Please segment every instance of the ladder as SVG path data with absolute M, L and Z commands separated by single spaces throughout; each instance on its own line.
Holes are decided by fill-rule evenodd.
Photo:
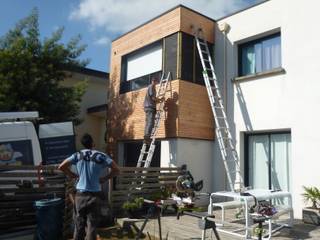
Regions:
M 148 168 L 151 164 L 151 163 L 155 148 L 155 138 L 157 134 L 164 111 L 163 106 L 164 108 L 164 101 L 161 101 L 156 112 L 154 126 L 151 132 L 150 139 L 151 137 L 151 142 L 149 148 L 146 146 L 149 144 L 143 143 L 137 164 L 137 167 L 141 167 Z M 163 73 L 160 81 L 158 90 L 156 94 L 156 98 L 164 98 L 167 91 L 168 84 L 170 77 L 170 71 L 165 78 L 165 73 Z
M 203 37 L 202 40 L 196 33 L 195 38 L 197 47 L 201 61 L 203 69 L 203 76 L 208 94 L 213 115 L 215 123 L 215 128 L 216 138 L 218 142 L 227 177 L 231 191 L 242 191 L 244 188 L 244 184 L 243 179 L 241 175 L 240 168 L 240 163 L 238 155 L 234 145 L 232 136 L 230 130 L 225 111 L 215 72 L 211 58 L 209 49 L 206 41 Z

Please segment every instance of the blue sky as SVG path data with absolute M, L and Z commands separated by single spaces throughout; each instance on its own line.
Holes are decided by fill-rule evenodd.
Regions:
M 0 0 L 0 36 L 2 36 L 10 29 L 21 19 L 29 15 L 33 7 L 37 7 L 39 11 L 39 25 L 42 38 L 47 37 L 59 27 L 65 26 L 62 42 L 67 42 L 71 38 L 79 34 L 82 36 L 82 43 L 87 45 L 87 49 L 81 56 L 81 58 L 89 58 L 90 62 L 87 67 L 93 69 L 103 71 L 109 71 L 110 48 L 112 39 L 117 37 L 140 24 L 179 4 L 183 4 L 215 19 L 249 6 L 263 0 L 67 0 Z

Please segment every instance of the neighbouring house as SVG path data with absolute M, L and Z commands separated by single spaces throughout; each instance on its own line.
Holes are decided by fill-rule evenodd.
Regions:
M 240 158 L 242 174 L 247 185 L 256 188 L 283 189 L 292 192 L 295 216 L 301 219 L 301 210 L 304 204 L 301 194 L 303 190 L 302 186 L 320 186 L 319 174 L 320 162 L 316 151 L 320 145 L 319 129 L 320 115 L 317 110 L 320 100 L 320 83 L 318 79 L 320 72 L 318 56 L 320 52 L 320 34 L 317 30 L 319 2 L 315 1 L 310 2 L 283 0 L 268 0 L 218 20 L 214 20 L 182 5 L 178 6 L 143 24 L 116 39 L 112 42 L 108 110 L 107 132 L 108 150 L 121 166 L 135 166 L 141 149 L 144 127 L 143 100 L 147 86 L 152 76 L 160 76 L 161 72 L 171 72 L 172 76 L 170 88 L 166 98 L 167 110 L 159 130 L 157 146 L 153 161 L 153 166 L 178 166 L 186 163 L 197 181 L 203 178 L 205 185 L 204 191 L 215 191 L 228 189 L 228 183 L 215 136 L 213 118 L 206 89 L 203 82 L 201 65 L 194 38 L 194 28 L 201 28 L 208 43 L 213 52 L 215 69 L 223 96 L 228 119 Z
M 82 98 L 80 106 L 80 110 L 79 119 L 82 120 L 80 124 L 75 126 L 76 142 L 76 147 L 78 150 L 84 147 L 80 143 L 81 138 L 84 133 L 88 133 L 91 134 L 95 142 L 96 148 L 101 151 L 105 151 L 106 146 L 105 144 L 106 122 L 107 99 L 108 93 L 106 89 L 109 79 L 109 73 L 100 71 L 87 68 L 74 68 L 70 71 L 72 75 L 66 78 L 63 83 L 66 86 L 72 86 L 80 81 L 87 81 L 87 86 L 86 91 Z

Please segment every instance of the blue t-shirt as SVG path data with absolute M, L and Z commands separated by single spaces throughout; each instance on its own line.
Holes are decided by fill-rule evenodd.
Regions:
M 101 191 L 101 187 L 99 181 L 101 174 L 106 167 L 110 167 L 112 163 L 112 159 L 107 155 L 101 152 L 94 150 L 85 149 L 81 151 L 82 155 L 79 152 L 75 153 L 66 159 L 76 166 L 77 172 L 79 176 L 78 182 L 76 186 L 76 189 L 81 192 L 97 192 Z

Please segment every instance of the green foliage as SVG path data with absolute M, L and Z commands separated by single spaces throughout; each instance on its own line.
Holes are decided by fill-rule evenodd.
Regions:
M 316 187 L 309 187 L 303 186 L 304 190 L 304 193 L 302 195 L 304 198 L 305 202 L 312 202 L 312 208 L 318 208 L 318 204 L 320 201 L 320 190 Z
M 253 234 L 254 236 L 258 236 L 262 235 L 266 233 L 266 230 L 262 228 L 258 227 L 255 227 L 253 230 Z
M 132 201 L 127 201 L 123 203 L 122 208 L 125 210 L 130 211 L 142 208 L 144 202 L 144 198 L 140 197 L 136 198 Z
M 40 116 L 47 122 L 54 122 L 70 120 L 78 120 L 76 117 L 80 111 L 79 105 L 86 88 L 86 83 L 80 83 L 72 87 L 66 87 L 61 84 L 64 79 L 68 76 L 66 70 L 78 67 L 84 67 L 89 61 L 81 61 L 77 59 L 85 49 L 85 45 L 79 45 L 81 38 L 78 36 L 72 39 L 65 45 L 59 42 L 62 39 L 63 27 L 54 32 L 50 38 L 40 39 L 38 20 L 38 12 L 35 8 L 29 16 L 17 23 L 16 26 L 0 39 L 0 111 L 39 111 Z
M 171 187 L 162 186 L 159 191 L 155 193 L 150 196 L 150 200 L 156 201 L 159 200 L 164 200 L 169 198 L 170 197 L 172 196 L 170 195 L 176 191 L 170 188 Z

